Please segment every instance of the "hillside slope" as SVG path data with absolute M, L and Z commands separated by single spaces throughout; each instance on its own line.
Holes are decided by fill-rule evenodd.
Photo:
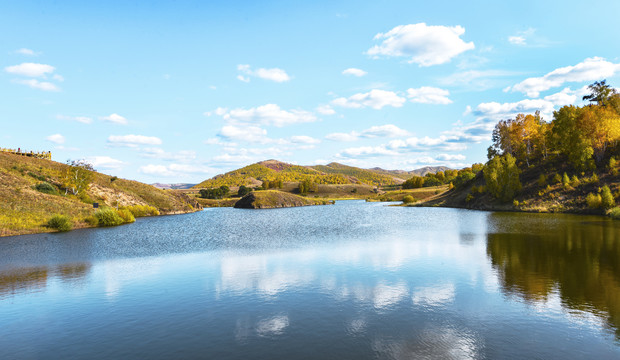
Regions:
M 81 196 L 66 195 L 61 185 L 60 174 L 69 166 L 54 161 L 21 156 L 0 152 L 0 236 L 5 236 L 49 231 L 44 225 L 53 214 L 69 215 L 75 228 L 87 227 L 86 218 L 94 213 L 92 202 L 98 202 L 102 206 L 119 207 L 135 205 L 148 205 L 157 208 L 161 214 L 171 214 L 189 212 L 200 208 L 199 204 L 182 193 L 161 190 L 143 183 L 118 178 L 95 172 L 91 172 L 93 176 L 89 189 Z M 44 182 L 51 184 L 56 192 L 55 195 L 36 191 L 35 186 Z
M 422 173 L 442 171 L 448 168 L 442 167 L 424 168 L 411 171 L 402 171 L 398 170 L 390 171 L 378 168 L 366 169 L 340 164 L 334 162 L 326 165 L 304 166 L 290 164 L 274 160 L 266 160 L 237 169 L 214 177 L 198 184 L 193 188 L 213 188 L 222 186 L 235 187 L 242 185 L 253 187 L 261 186 L 263 180 L 281 180 L 285 182 L 298 182 L 310 178 L 318 184 L 364 184 L 374 186 L 397 185 L 402 183 L 407 179 L 417 174 Z
M 563 212 L 572 213 L 603 214 L 604 210 L 600 208 L 590 208 L 586 200 L 587 194 L 599 194 L 602 187 L 608 186 L 617 199 L 620 198 L 620 176 L 609 170 L 598 170 L 595 177 L 592 173 L 575 172 L 563 159 L 556 159 L 552 161 L 548 161 L 523 169 L 519 177 L 523 186 L 512 202 L 502 202 L 496 199 L 485 190 L 485 180 L 482 171 L 478 173 L 474 179 L 459 188 L 455 188 L 435 198 L 420 205 L 425 206 L 440 206 L 487 210 L 538 212 Z M 564 172 L 572 180 L 566 185 L 556 179 L 563 177 Z M 541 182 L 541 175 L 545 177 Z

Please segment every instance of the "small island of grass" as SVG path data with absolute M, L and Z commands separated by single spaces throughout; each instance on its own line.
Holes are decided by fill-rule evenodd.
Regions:
M 274 190 L 266 190 L 264 191 L 257 191 L 249 193 L 236 202 L 234 206 L 236 208 L 253 209 L 263 209 L 280 208 L 304 206 L 321 205 L 333 204 L 335 202 L 327 200 L 310 199 L 293 194 Z

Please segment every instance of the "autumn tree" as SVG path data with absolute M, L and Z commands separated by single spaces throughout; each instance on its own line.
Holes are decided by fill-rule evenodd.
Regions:
M 508 153 L 501 156 L 497 155 L 488 162 L 483 171 L 486 184 L 486 190 L 496 198 L 503 202 L 508 202 L 514 199 L 516 195 L 522 186 L 519 177 L 521 172 L 517 166 L 515 157 Z
M 62 185 L 65 189 L 65 196 L 70 191 L 77 196 L 83 191 L 87 190 L 93 178 L 93 173 L 95 170 L 92 165 L 85 160 L 81 159 L 82 160 L 67 160 L 66 164 L 69 165 L 60 173 L 60 178 Z

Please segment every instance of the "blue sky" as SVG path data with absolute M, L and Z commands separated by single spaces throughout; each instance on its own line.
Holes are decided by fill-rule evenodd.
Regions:
M 429 165 L 460 167 L 485 160 L 492 129 L 496 121 L 539 110 L 550 121 L 553 110 L 567 104 L 580 104 L 588 84 L 601 79 L 620 87 L 620 31 L 616 22 L 620 9 L 618 1 L 532 1 L 510 2 L 484 1 L 418 1 L 208 2 L 196 1 L 154 2 L 16 1 L 0 3 L 0 120 L 0 147 L 51 150 L 55 161 L 86 158 L 101 172 L 146 182 L 198 182 L 220 173 L 268 158 L 306 165 L 335 161 L 356 166 L 409 170 Z

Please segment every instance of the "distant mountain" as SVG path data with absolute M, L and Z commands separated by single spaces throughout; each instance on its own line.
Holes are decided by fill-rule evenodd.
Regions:
M 424 176 L 429 173 L 435 173 L 443 171 L 450 170 L 451 168 L 443 166 L 428 166 L 409 171 L 401 170 L 385 170 L 381 168 L 377 167 L 369 169 L 378 173 L 394 176 L 405 180 L 414 176 Z
M 166 190 L 173 189 L 189 189 L 196 185 L 197 184 L 180 183 L 172 184 L 156 183 L 151 184 L 151 185 L 157 188 Z
M 448 167 L 427 167 L 411 171 L 395 170 L 384 170 L 379 168 L 365 169 L 341 164 L 333 162 L 326 165 L 304 166 L 291 164 L 271 159 L 252 164 L 208 179 L 194 186 L 196 188 L 210 188 L 225 185 L 231 187 L 243 185 L 255 187 L 261 185 L 264 180 L 281 180 L 285 182 L 298 182 L 310 177 L 315 182 L 321 184 L 364 184 L 378 186 L 401 184 L 407 179 L 415 175 L 424 175 L 431 172 L 445 171 Z

